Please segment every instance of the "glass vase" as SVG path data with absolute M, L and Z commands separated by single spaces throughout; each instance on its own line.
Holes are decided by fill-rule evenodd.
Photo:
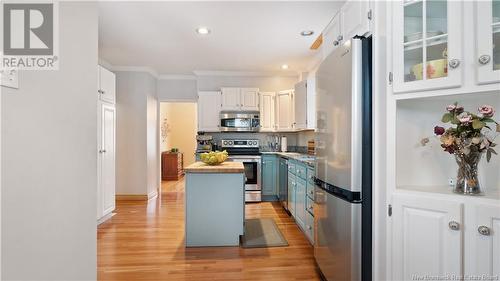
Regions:
M 454 192 L 457 193 L 469 195 L 476 195 L 481 193 L 480 183 L 478 177 L 478 165 L 482 157 L 483 153 L 478 151 L 472 151 L 468 154 L 459 153 L 455 154 L 456 161 L 458 165 L 458 170 L 455 188 L 454 187 Z

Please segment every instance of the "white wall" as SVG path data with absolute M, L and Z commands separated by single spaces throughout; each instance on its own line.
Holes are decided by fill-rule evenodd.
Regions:
M 1 157 L 2 189 L 1 208 L 2 238 L 2 280 L 96 280 L 96 210 L 97 156 L 97 86 L 98 12 L 96 3 L 59 2 L 60 54 L 60 69 L 56 71 L 20 71 L 18 90 L 2 88 L 1 131 L 2 153 Z
M 117 71 L 116 75 L 117 91 L 116 89 L 117 126 L 116 135 L 117 133 L 116 144 L 117 149 L 116 160 L 116 193 L 119 195 L 146 195 L 156 190 L 158 173 L 157 169 L 158 161 L 158 154 L 157 109 L 156 82 L 155 78 L 146 72 L 139 72 Z
M 180 101 L 184 100 L 189 101 L 196 101 L 198 97 L 197 96 L 197 81 L 194 79 L 182 79 L 176 80 L 168 79 L 161 79 L 157 81 L 157 89 L 158 99 L 161 101 Z
M 221 87 L 257 87 L 261 91 L 276 91 L 290 89 L 294 88 L 294 86 L 298 81 L 299 76 L 272 76 L 274 77 L 266 76 L 198 76 L 197 83 L 199 91 L 215 91 L 220 90 Z

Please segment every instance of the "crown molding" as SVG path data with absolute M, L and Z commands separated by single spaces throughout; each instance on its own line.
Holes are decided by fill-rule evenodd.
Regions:
M 144 72 L 148 73 L 154 77 L 154 78 L 158 79 L 158 73 L 153 69 L 149 67 L 141 66 L 112 66 L 111 69 L 113 71 L 133 72 Z
M 282 72 L 274 71 L 225 71 L 205 70 L 196 70 L 192 72 L 197 76 L 226 76 L 257 77 L 296 77 L 298 76 L 297 72 L 288 71 L 286 72 L 280 71 Z
M 198 78 L 194 75 L 188 75 L 172 74 L 168 74 L 166 75 L 159 75 L 158 78 L 160 80 L 195 80 Z

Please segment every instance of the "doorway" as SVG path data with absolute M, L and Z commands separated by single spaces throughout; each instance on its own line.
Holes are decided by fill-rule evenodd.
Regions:
M 183 177 L 183 168 L 195 162 L 196 141 L 197 129 L 197 102 L 160 102 L 160 140 L 162 187 L 163 188 L 165 181 L 176 181 Z

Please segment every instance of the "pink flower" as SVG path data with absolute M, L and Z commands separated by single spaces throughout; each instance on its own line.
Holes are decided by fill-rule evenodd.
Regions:
M 452 112 L 458 107 L 454 104 L 450 104 L 452 105 L 448 105 L 446 108 L 447 111 Z
M 479 107 L 478 111 L 484 116 L 482 117 L 492 117 L 494 115 L 495 111 L 493 107 L 488 105 L 484 105 L 480 107 Z
M 443 135 L 445 132 L 445 128 L 439 126 L 435 126 L 434 129 L 434 133 L 439 136 L 439 135 Z
M 461 123 L 465 124 L 467 124 L 473 121 L 471 120 L 473 119 L 471 115 L 467 112 L 465 112 L 461 113 L 458 117 L 458 119 Z

